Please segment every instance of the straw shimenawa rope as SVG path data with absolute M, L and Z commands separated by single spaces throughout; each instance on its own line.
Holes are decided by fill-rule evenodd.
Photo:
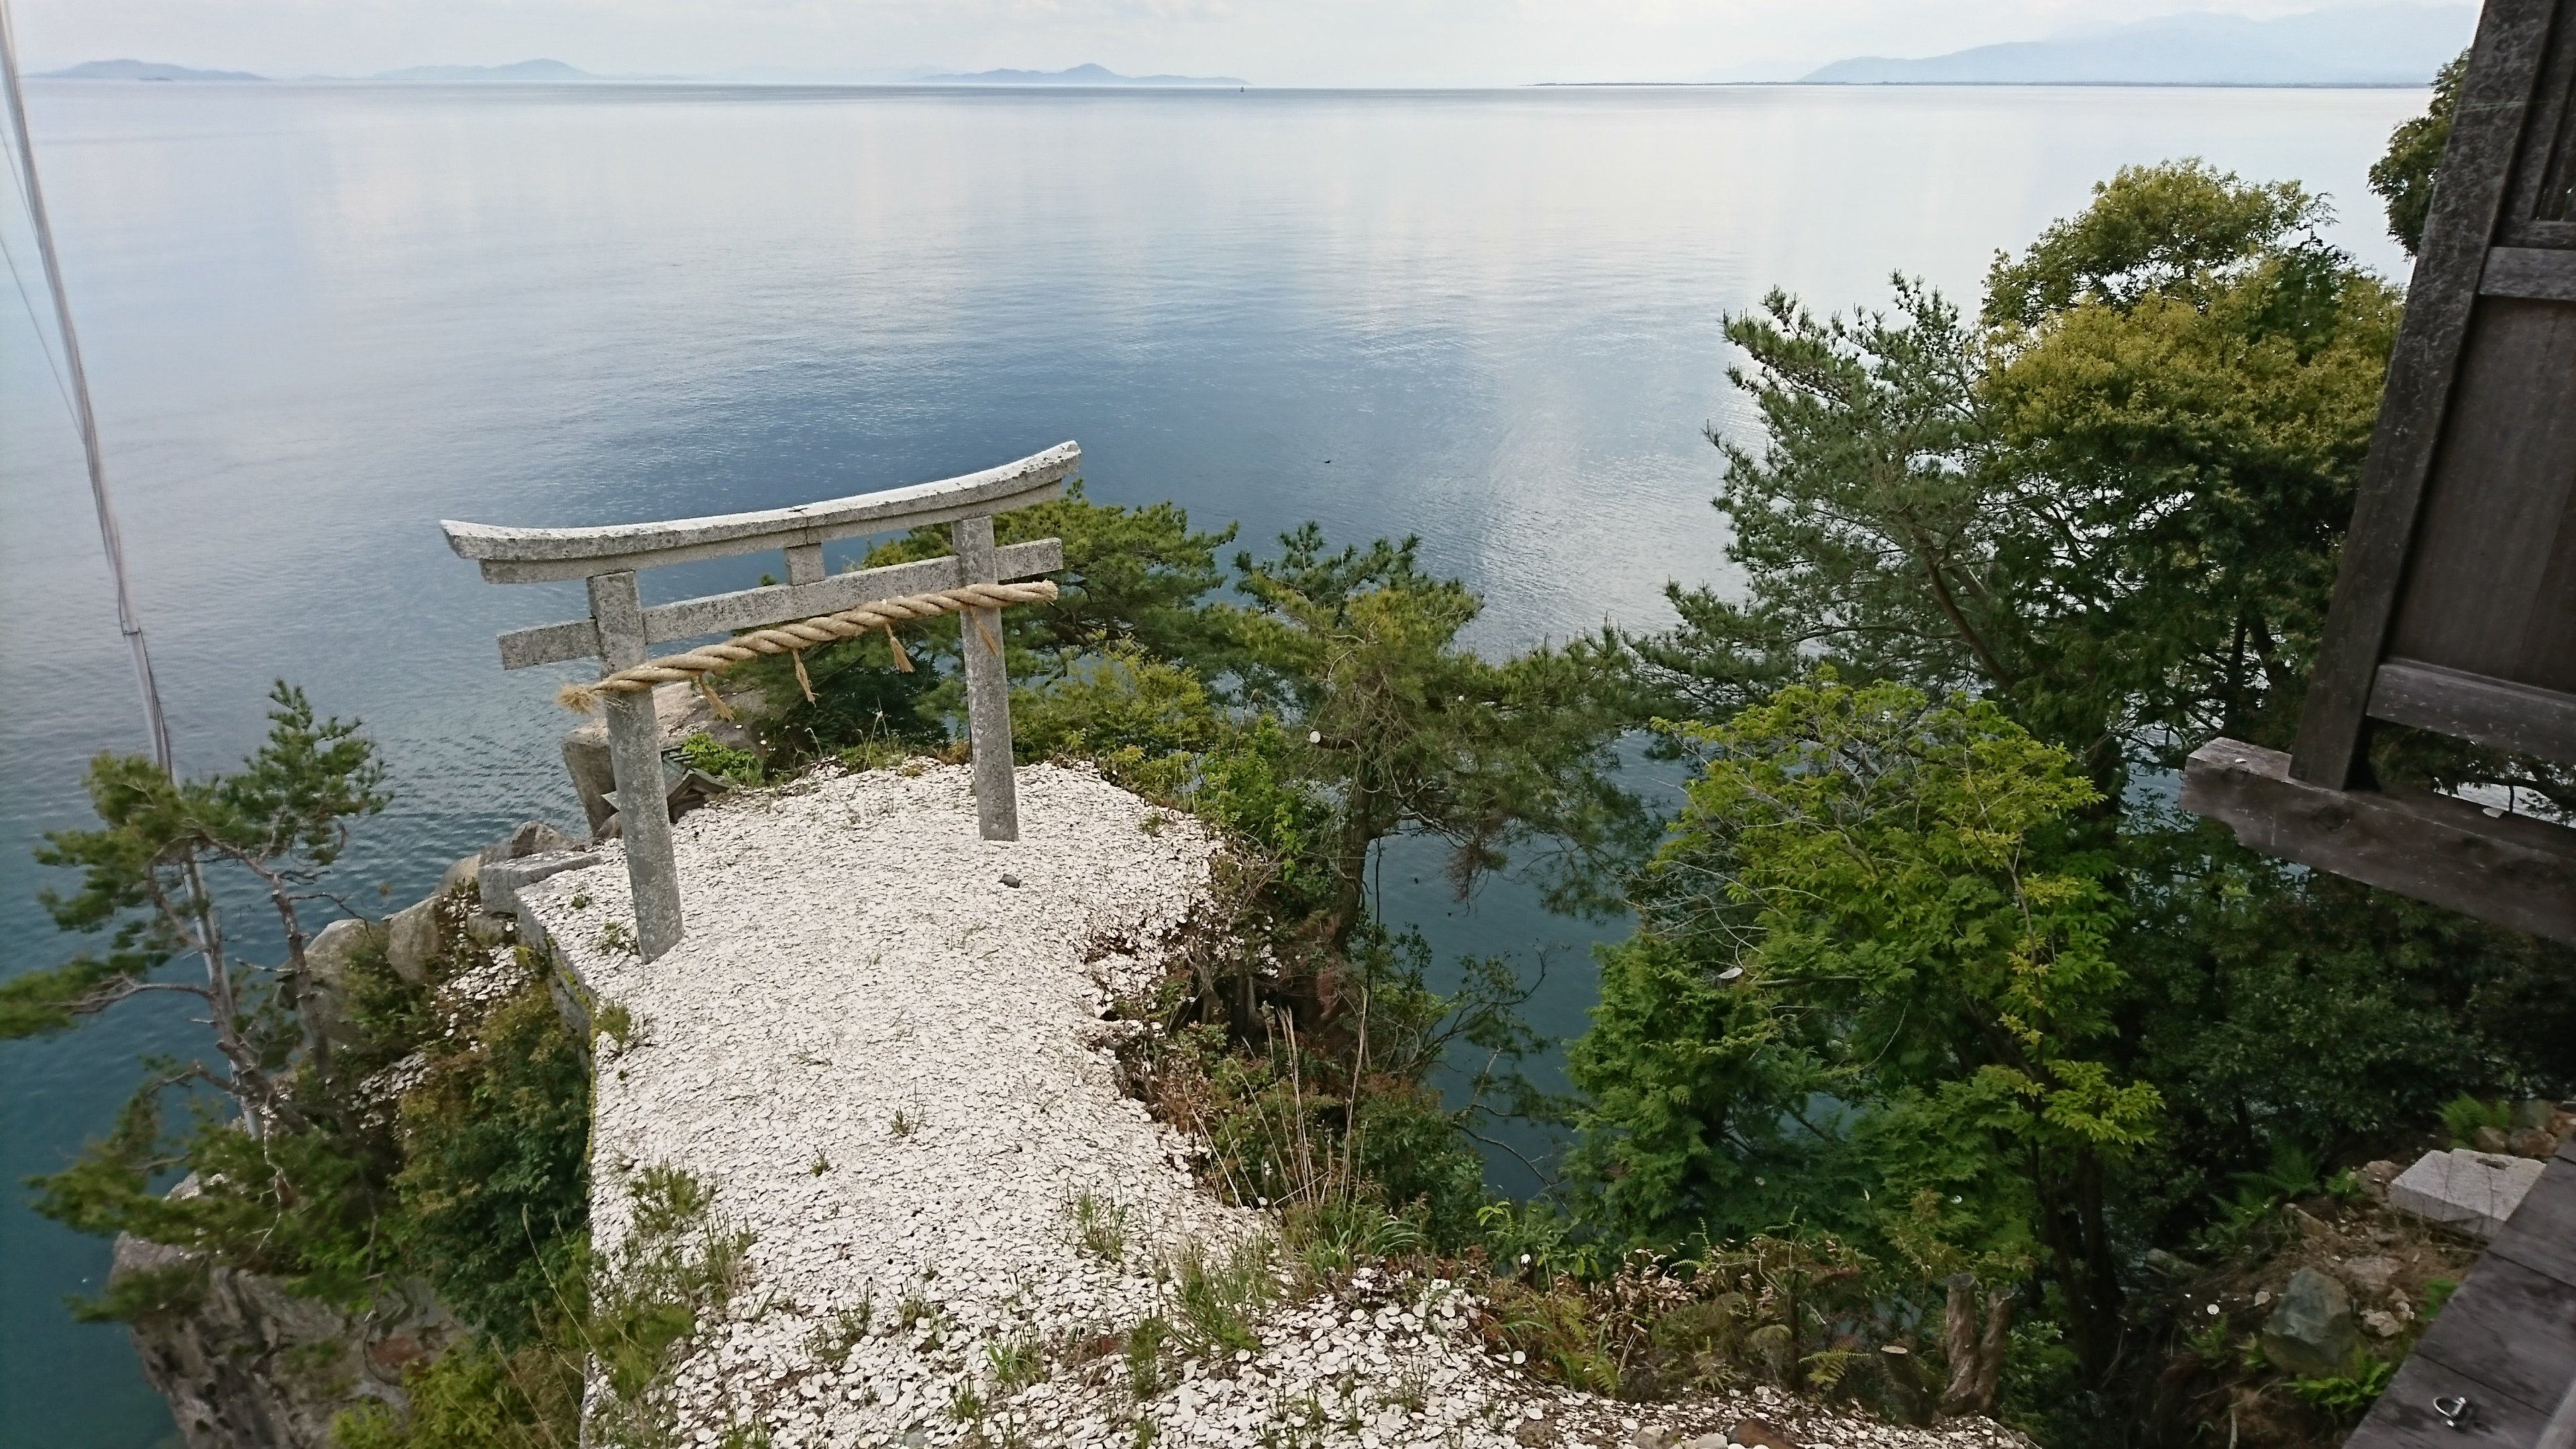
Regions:
M 1057 597 L 1057 586 L 1048 580 L 1021 583 L 971 584 L 943 591 L 878 600 L 843 611 L 757 630 L 684 653 L 651 660 L 591 682 L 565 685 L 557 696 L 559 704 L 584 714 L 597 708 L 605 695 L 644 692 L 661 683 L 702 682 L 705 676 L 753 658 L 783 653 L 800 654 L 803 649 L 857 637 L 882 628 L 892 637 L 893 624 L 979 608 L 998 608 L 1021 603 L 1050 601 Z M 998 642 L 988 630 L 978 629 L 985 646 L 998 652 Z

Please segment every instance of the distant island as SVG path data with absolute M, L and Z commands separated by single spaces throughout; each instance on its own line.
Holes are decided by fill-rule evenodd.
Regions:
M 2467 45 L 2476 24 L 2476 7 L 2463 4 L 2426 6 L 2389 4 L 2344 7 L 2262 20 L 2210 13 L 2179 14 L 2079 31 L 2044 40 L 1988 45 L 1921 59 L 1862 57 L 1834 62 L 1801 78 L 1806 84 L 1868 84 L 2352 86 L 2420 86 Z
M 114 59 L 87 62 L 56 71 L 40 73 L 43 78 L 87 80 L 155 81 L 258 81 L 265 78 L 250 72 L 204 69 L 130 59 Z
M 1088 63 L 1055 72 L 1003 69 L 963 74 L 935 74 L 923 78 L 926 83 L 1014 86 L 1246 86 L 1248 82 L 1233 77 L 1195 77 L 1175 75 L 1124 76 L 1097 64 Z

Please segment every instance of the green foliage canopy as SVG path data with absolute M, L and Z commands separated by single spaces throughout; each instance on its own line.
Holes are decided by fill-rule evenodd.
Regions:
M 239 770 L 194 781 L 177 780 L 146 758 L 103 754 L 92 761 L 83 780 L 101 827 L 50 832 L 35 853 L 40 864 L 80 871 L 79 887 L 67 894 L 47 888 L 39 898 L 59 929 L 109 936 L 108 950 L 0 982 L 0 1040 L 57 1032 L 125 1000 L 149 993 L 176 992 L 202 1000 L 224 1070 L 191 1062 L 174 1073 L 213 1085 L 241 1102 L 252 1130 L 296 1114 L 277 1078 L 299 1035 L 318 1052 L 320 1036 L 304 1015 L 305 932 L 301 918 L 315 886 L 347 846 L 349 821 L 383 809 L 382 768 L 355 722 L 317 718 L 303 691 L 279 681 L 271 692 L 270 734 Z M 208 865 L 236 867 L 277 915 L 288 959 L 270 974 L 235 960 L 228 947 L 223 914 L 204 872 Z M 156 977 L 157 970 L 185 953 L 199 957 L 205 972 L 197 982 Z
M 1642 931 L 1605 958 L 1602 1002 L 1570 1065 L 1587 1098 L 1584 1157 L 1605 1217 L 1635 1243 L 1742 1237 L 1795 1219 L 1896 1241 L 1925 1193 L 1963 1205 L 1940 1215 L 1936 1237 L 1973 1260 L 2017 1263 L 2056 1249 L 2055 1273 L 2082 1281 L 2088 1181 L 2153 1137 L 2161 1100 L 2153 1086 L 2125 1078 L 2097 1053 L 2125 978 L 2107 956 L 2113 913 L 2098 858 L 2034 845 L 2095 794 L 2061 751 L 2034 740 L 1987 701 L 1934 702 L 1904 684 L 1844 685 L 1828 674 L 1787 686 L 1723 724 L 1677 726 L 1708 758 L 1641 888 Z
M 2420 252 L 2438 167 L 2448 140 L 2459 91 L 2469 56 L 2466 51 L 2442 67 L 2433 80 L 2433 97 L 2424 115 L 2407 120 L 2392 133 L 2386 153 L 2369 171 L 2369 184 L 2385 203 L 2389 231 L 2411 256 Z

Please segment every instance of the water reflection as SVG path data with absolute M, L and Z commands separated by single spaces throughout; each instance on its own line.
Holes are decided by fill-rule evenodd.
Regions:
M 250 747 L 271 674 L 306 682 L 323 709 L 365 716 L 391 759 L 398 804 L 366 834 L 349 875 L 417 894 L 449 859 L 528 815 L 576 816 L 555 761 L 551 682 L 495 668 L 495 632 L 581 612 L 577 586 L 488 587 L 439 544 L 434 520 L 605 521 L 772 505 L 969 471 L 1078 437 L 1096 498 L 1182 501 L 1203 525 L 1239 518 L 1254 541 L 1311 516 L 1340 538 L 1420 532 L 1431 565 L 1468 576 L 1492 601 L 1476 637 L 1490 647 L 1663 615 L 1663 581 L 1724 582 L 1707 422 L 1740 427 L 1717 320 L 1777 283 L 1827 306 L 1879 299 L 1894 268 L 1970 293 L 1995 248 L 2020 244 L 2119 164 L 2185 154 L 2334 191 L 2349 214 L 2332 239 L 2391 267 L 2361 175 L 2420 92 L 1745 90 L 1470 93 L 1119 93 L 39 84 L 33 113 L 182 759 L 214 768 Z M 139 744 L 73 437 L 30 329 L 0 321 L 0 599 L 11 704 L 0 715 L 0 927 L 32 963 L 52 959 L 25 850 L 38 832 L 79 820 L 78 770 L 93 750 Z M 57 1301 L 104 1265 L 104 1248 L 37 1223 L 12 1191 L 0 1211 L 0 1444 L 141 1444 L 167 1429 L 111 1329 L 69 1329 Z M 0 1053 L 0 1179 L 45 1169 L 103 1126 L 130 1079 L 118 1055 L 193 1042 L 182 1016 L 144 1013 L 84 1038 Z M 1579 1030 L 1586 932 L 1502 891 L 1464 909 L 1392 883 L 1388 905 L 1450 953 L 1558 947 L 1543 1026 Z M 768 563 L 744 559 L 647 581 L 659 598 L 748 583 Z

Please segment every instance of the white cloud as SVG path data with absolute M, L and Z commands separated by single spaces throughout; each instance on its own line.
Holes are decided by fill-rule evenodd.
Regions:
M 120 56 L 282 75 L 355 74 L 424 63 L 499 63 L 546 55 L 600 73 L 703 74 L 757 68 L 834 72 L 905 66 L 1058 68 L 1091 60 L 1126 71 L 1240 75 L 1265 85 L 1478 85 L 1550 80 L 1656 80 L 1790 75 L 1851 54 L 1920 55 L 2169 13 L 2173 0 L 1391 0 L 19 0 L 21 42 L 40 66 Z M 2264 16 L 2318 8 L 2319 0 L 2204 0 L 2197 7 Z

